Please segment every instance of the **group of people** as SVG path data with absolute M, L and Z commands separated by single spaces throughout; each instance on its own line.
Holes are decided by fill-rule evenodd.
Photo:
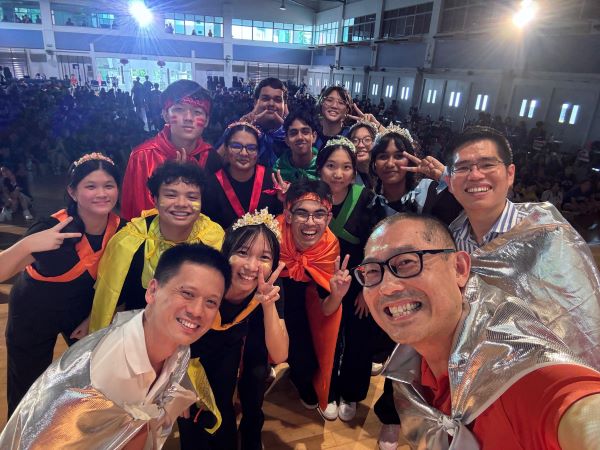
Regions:
M 318 100 L 317 113 L 303 108 L 290 108 L 285 84 L 269 77 L 256 86 L 252 110 L 229 124 L 214 147 L 202 138 L 212 116 L 212 97 L 194 81 L 180 80 L 167 87 L 161 95 L 162 131 L 130 152 L 122 183 L 116 162 L 101 152 L 78 157 L 69 168 L 67 208 L 33 224 L 21 241 L 0 254 L 0 280 L 19 274 L 10 295 L 6 335 L 9 421 L 0 438 L 1 448 L 160 448 L 177 420 L 182 449 L 262 449 L 264 391 L 272 366 L 286 361 L 300 404 L 329 420 L 353 421 L 358 403 L 365 400 L 377 355 L 384 353 L 386 383 L 374 409 L 382 424 L 378 445 L 383 450 L 396 449 L 401 435 L 415 449 L 597 448 L 600 437 L 595 417 L 600 416 L 600 334 L 600 276 L 586 243 L 550 203 L 513 203 L 506 198 L 516 173 L 511 146 L 502 134 L 489 127 L 468 128 L 453 141 L 446 165 L 432 156 L 420 157 L 418 144 L 409 131 L 395 124 L 383 126 L 373 114 L 362 111 L 342 86 L 325 87 Z M 70 348 L 52 364 L 52 353 L 58 334 L 64 335 Z M 242 408 L 238 427 L 234 402 L 236 386 Z M 120 215 L 114 210 L 121 193 Z

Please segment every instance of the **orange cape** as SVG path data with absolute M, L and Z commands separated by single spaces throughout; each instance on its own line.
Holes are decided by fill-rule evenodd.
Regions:
M 277 218 L 280 225 L 281 233 L 281 255 L 279 259 L 287 264 L 280 276 L 303 282 L 311 282 L 306 290 L 306 309 L 312 336 L 313 344 L 319 367 L 313 379 L 313 383 L 319 400 L 319 405 L 323 410 L 327 407 L 329 391 L 342 312 L 341 304 L 336 312 L 328 316 L 323 314 L 316 284 L 330 292 L 329 282 L 334 273 L 334 263 L 340 252 L 339 242 L 333 233 L 327 228 L 323 236 L 318 243 L 303 252 L 297 250 L 294 243 L 290 227 L 286 224 L 284 216 L 280 214 Z

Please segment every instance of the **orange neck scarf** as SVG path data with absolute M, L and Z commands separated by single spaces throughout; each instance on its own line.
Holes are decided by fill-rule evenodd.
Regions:
M 280 225 L 281 233 L 281 249 L 280 258 L 286 265 L 280 276 L 284 277 L 288 277 L 296 281 L 308 282 L 311 278 L 319 285 L 328 291 L 330 290 L 329 280 L 333 277 L 335 260 L 339 256 L 340 252 L 339 242 L 333 233 L 327 228 L 319 241 L 314 245 L 308 249 L 302 252 L 297 249 L 294 242 L 290 226 L 286 223 L 283 215 L 279 215 L 277 219 Z

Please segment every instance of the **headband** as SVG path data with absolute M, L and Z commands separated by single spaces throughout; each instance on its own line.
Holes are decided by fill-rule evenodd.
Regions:
M 291 210 L 292 206 L 301 201 L 308 200 L 316 201 L 322 204 L 326 208 L 329 213 L 332 208 L 332 204 L 328 199 L 322 198 L 317 194 L 313 192 L 308 192 L 291 202 L 286 202 L 286 209 Z
M 250 123 L 245 121 L 235 121 L 228 125 L 226 129 L 228 131 L 233 128 L 237 126 L 245 126 L 252 129 L 253 129 L 257 134 L 259 138 L 262 134 L 260 130 L 257 127 Z
M 356 153 L 356 149 L 354 144 L 347 138 L 343 136 L 340 136 L 333 139 L 328 140 L 324 148 L 331 147 L 336 147 L 340 146 L 347 147 L 352 153 Z
M 257 210 L 253 213 L 246 213 L 231 226 L 232 230 L 235 230 L 247 226 L 263 224 L 272 232 L 276 235 L 277 240 L 281 240 L 279 224 L 273 215 L 269 213 L 268 208 L 264 208 L 260 210 Z
M 97 152 L 93 152 L 85 155 L 73 162 L 73 166 L 76 167 L 86 162 L 94 160 L 99 160 L 104 161 L 114 166 L 115 165 L 112 159 L 102 154 Z
M 381 140 L 382 137 L 390 133 L 394 133 L 404 137 L 409 141 L 411 145 L 415 143 L 408 129 L 402 127 L 392 123 L 385 128 L 382 132 L 378 133 L 376 139 L 376 143 Z
M 211 104 L 210 100 L 206 99 L 196 99 L 190 96 L 184 96 L 184 97 L 176 101 L 169 99 L 164 102 L 163 110 L 167 110 L 176 104 L 185 104 L 190 105 L 194 107 L 198 107 L 203 109 L 208 116 L 211 109 Z

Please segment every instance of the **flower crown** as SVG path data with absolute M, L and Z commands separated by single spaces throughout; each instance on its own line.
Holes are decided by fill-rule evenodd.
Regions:
M 350 127 L 349 134 L 351 135 L 355 129 L 363 127 L 367 127 L 371 131 L 373 136 L 376 136 L 378 132 L 378 128 L 371 122 L 364 120 L 358 120 L 357 122 Z
M 269 213 L 268 207 L 260 210 L 257 210 L 253 213 L 246 213 L 233 224 L 231 228 L 235 230 L 242 227 L 253 225 L 257 225 L 264 224 L 267 228 L 273 232 L 278 240 L 282 239 L 281 238 L 280 233 L 279 224 L 273 215 Z
M 115 165 L 112 159 L 102 154 L 97 152 L 93 152 L 85 155 L 80 158 L 73 163 L 73 166 L 76 167 L 86 162 L 94 160 L 101 160 L 107 162 L 112 165 L 114 166 Z
M 244 121 L 235 121 L 227 126 L 226 130 L 229 130 L 234 127 L 239 126 L 246 126 L 252 129 L 257 133 L 258 137 L 262 136 L 262 132 L 254 125 L 248 122 Z
M 392 123 L 377 135 L 376 141 L 378 141 L 385 135 L 390 133 L 394 133 L 402 136 L 408 140 L 411 144 L 415 143 L 410 133 L 407 129 Z
M 348 148 L 353 152 L 351 153 L 356 153 L 356 149 L 353 143 L 347 138 L 343 136 L 339 136 L 335 138 L 328 140 L 324 148 L 328 147 L 332 147 L 343 146 Z

